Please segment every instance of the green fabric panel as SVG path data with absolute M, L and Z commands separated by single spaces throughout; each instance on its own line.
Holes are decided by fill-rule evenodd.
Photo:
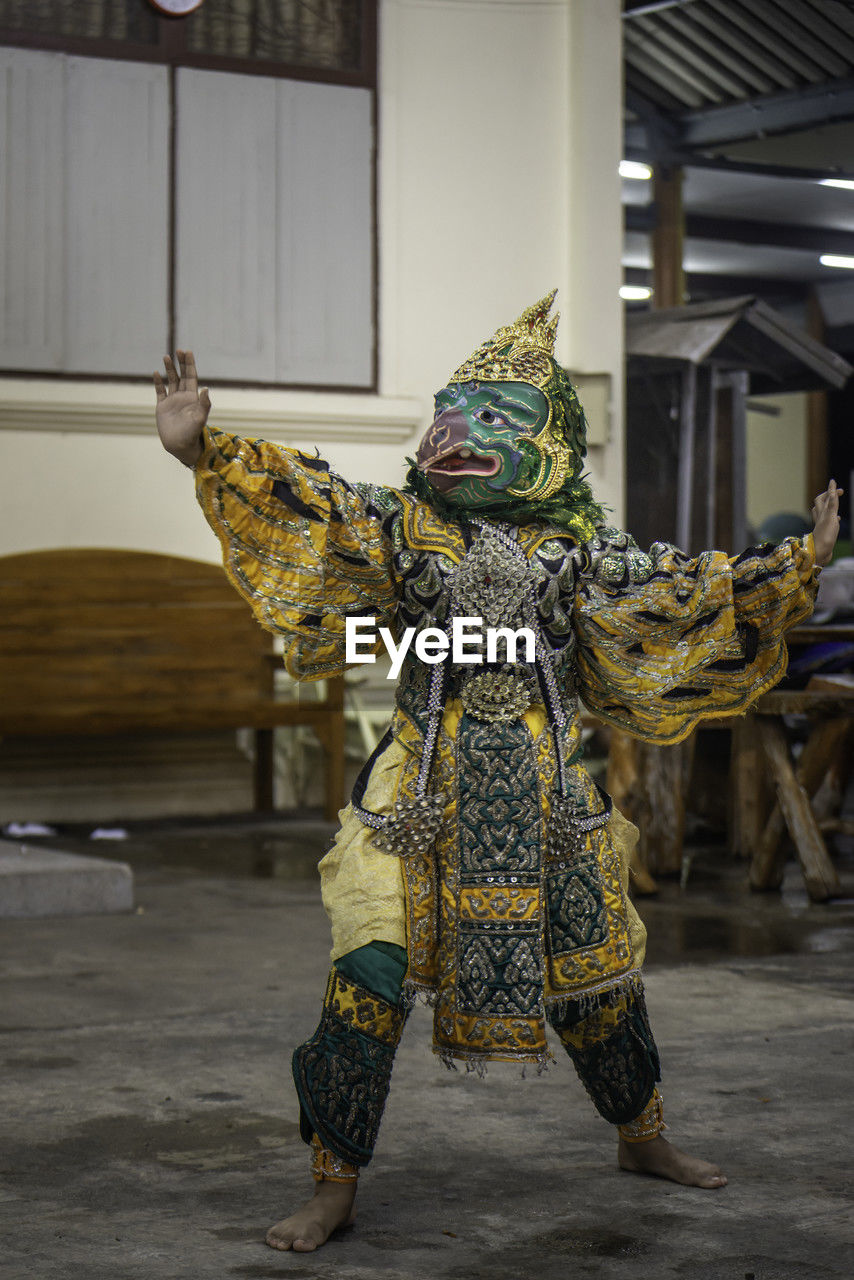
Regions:
M 374 941 L 335 960 L 334 965 L 344 976 L 393 1005 L 399 1004 L 403 981 L 407 970 L 408 963 L 406 950 L 398 945 L 382 941 Z

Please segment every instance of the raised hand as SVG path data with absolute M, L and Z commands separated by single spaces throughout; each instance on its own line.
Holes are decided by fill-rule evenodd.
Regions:
M 817 496 L 811 511 L 811 517 L 814 523 L 813 535 L 817 564 L 823 566 L 829 564 L 839 532 L 838 499 L 845 491 L 836 487 L 836 481 L 831 478 L 827 490 Z
M 201 433 L 209 415 L 211 404 L 207 387 L 199 390 L 193 352 L 177 350 L 177 356 L 180 374 L 169 354 L 164 357 L 166 380 L 156 371 L 153 376 L 157 395 L 156 416 L 157 428 L 164 448 L 188 467 L 193 467 L 202 453 Z

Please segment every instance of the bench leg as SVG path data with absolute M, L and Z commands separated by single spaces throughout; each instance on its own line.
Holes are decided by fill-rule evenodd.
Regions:
M 344 807 L 345 765 L 344 721 L 342 712 L 340 718 L 336 717 L 331 724 L 317 728 L 317 733 L 322 745 L 325 757 L 325 791 L 324 816 L 328 822 L 336 822 L 339 810 Z
M 606 785 L 606 789 L 616 807 L 627 819 L 640 825 L 639 802 L 640 785 L 639 780 L 639 741 L 619 730 L 613 728 L 610 733 Z M 630 864 L 631 886 L 637 894 L 653 894 L 658 892 L 658 886 L 651 874 L 645 860 L 645 841 L 639 840 L 631 853 Z
M 656 746 L 645 743 L 639 743 L 639 778 L 642 798 L 640 806 L 641 851 L 644 863 L 652 872 L 664 875 L 682 873 L 683 847 L 686 817 L 685 795 L 693 761 L 695 738 L 693 734 L 688 740 L 674 746 Z
M 255 729 L 254 798 L 254 807 L 256 811 L 268 811 L 274 809 L 274 738 L 272 728 Z
M 731 733 L 731 757 L 728 808 L 729 847 L 732 852 L 748 859 L 754 858 L 775 799 L 773 788 L 768 783 L 763 753 L 759 741 L 755 715 L 750 715 L 733 722 Z

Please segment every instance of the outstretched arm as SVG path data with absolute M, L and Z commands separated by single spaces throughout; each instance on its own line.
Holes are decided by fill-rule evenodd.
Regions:
M 193 468 L 202 454 L 201 434 L 207 420 L 211 407 L 208 388 L 199 389 L 193 352 L 178 350 L 177 355 L 180 373 L 169 355 L 165 356 L 166 382 L 158 371 L 153 376 L 157 395 L 156 416 L 157 428 L 164 448 L 188 467 Z
M 817 496 L 811 511 L 811 517 L 814 523 L 813 538 L 817 565 L 824 567 L 830 562 L 839 532 L 839 496 L 843 494 L 844 490 L 837 488 L 836 481 L 831 478 L 827 490 Z
M 748 549 L 731 559 L 724 552 L 706 552 L 692 560 L 668 544 L 655 544 L 645 556 L 625 534 L 602 528 L 583 550 L 589 561 L 578 574 L 573 615 L 577 640 L 576 665 L 579 693 L 588 709 L 633 734 L 650 741 L 673 742 L 681 740 L 699 719 L 739 713 L 783 676 L 786 663 L 785 632 L 811 613 L 818 581 L 812 536 Z M 831 517 L 836 500 L 834 494 L 819 506 Z M 827 531 L 826 521 L 816 519 L 819 541 Z M 835 537 L 835 523 L 831 538 L 820 550 L 829 556 Z
M 195 473 L 196 494 L 207 519 L 222 545 L 226 573 L 262 625 L 285 636 L 285 664 L 296 680 L 341 674 L 346 660 L 346 617 L 372 615 L 393 626 L 399 591 L 394 555 L 399 540 L 390 527 L 400 520 L 402 500 L 393 490 L 367 485 L 367 493 L 334 474 L 321 458 L 253 437 L 246 438 L 206 426 L 211 406 L 207 388 L 199 389 L 193 352 L 177 351 L 177 362 L 165 356 L 165 375 L 154 374 L 157 425 L 163 447 Z

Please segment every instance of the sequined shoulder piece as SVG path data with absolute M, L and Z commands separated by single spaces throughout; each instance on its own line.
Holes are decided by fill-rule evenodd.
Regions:
M 632 537 L 624 531 L 608 526 L 600 526 L 592 537 L 585 545 L 582 552 L 581 570 L 604 586 L 623 587 L 646 584 L 654 573 L 654 562 L 651 556 L 640 550 Z
M 361 499 L 367 512 L 385 518 L 402 514 L 406 507 L 412 504 L 414 500 L 410 497 L 395 489 L 369 482 L 350 482 L 349 486 Z
M 466 550 L 464 538 L 460 527 L 443 519 L 425 503 L 408 499 L 408 505 L 403 514 L 404 540 L 407 546 L 414 550 L 429 550 L 444 554 L 457 563 L 464 557 Z M 408 495 L 401 495 L 405 500 Z
M 577 537 L 568 530 L 556 527 L 536 526 L 522 526 L 519 531 L 519 541 L 529 556 L 535 552 L 552 559 L 562 558 L 575 552 L 579 545 Z

